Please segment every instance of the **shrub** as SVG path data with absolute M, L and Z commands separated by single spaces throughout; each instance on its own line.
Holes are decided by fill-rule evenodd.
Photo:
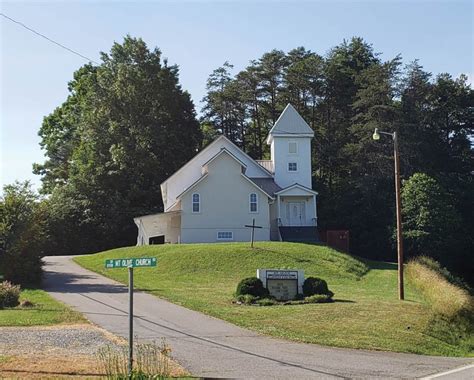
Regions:
M 20 289 L 20 285 L 14 285 L 8 281 L 5 281 L 0 284 L 0 308 L 7 307 L 16 307 L 19 303 Z
M 236 299 L 237 301 L 247 305 L 253 304 L 258 298 L 252 295 L 248 294 L 243 294 L 245 295 L 240 295 L 236 297 Z
M 237 287 L 236 294 L 237 296 L 244 295 L 248 294 L 259 298 L 263 298 L 269 295 L 268 291 L 263 285 L 262 281 L 255 277 L 246 278 L 241 280 Z
M 335 294 L 329 290 L 328 286 L 326 281 L 315 277 L 309 277 L 305 279 L 303 286 L 303 293 L 305 297 L 316 295 L 316 294 L 321 295 L 328 295 L 331 297 Z
M 3 196 L 0 196 L 0 269 L 3 273 L 5 279 L 16 284 L 34 286 L 40 283 L 42 272 L 42 258 L 47 240 L 46 224 L 47 206 L 45 202 L 40 202 L 39 198 L 34 192 L 28 182 L 11 184 L 3 187 Z
M 326 303 L 333 302 L 332 297 L 331 295 L 327 294 L 314 294 L 316 295 L 309 296 L 305 298 L 305 301 L 308 303 Z

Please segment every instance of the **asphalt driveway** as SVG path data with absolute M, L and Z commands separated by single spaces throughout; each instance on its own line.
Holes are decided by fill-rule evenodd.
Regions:
M 134 298 L 135 317 L 134 324 L 135 335 L 140 341 L 165 339 L 171 347 L 173 357 L 194 375 L 203 377 L 272 379 L 347 378 L 418 378 L 449 371 L 473 363 L 471 358 L 451 358 L 384 352 L 332 348 L 310 344 L 296 343 L 268 337 L 240 328 L 231 324 L 182 307 L 141 292 L 136 292 Z M 116 335 L 128 338 L 128 292 L 127 287 L 83 268 L 73 262 L 70 256 L 45 257 L 45 289 L 55 298 L 71 306 L 83 314 L 92 322 Z

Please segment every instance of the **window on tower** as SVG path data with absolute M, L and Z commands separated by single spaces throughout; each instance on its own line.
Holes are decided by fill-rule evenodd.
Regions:
M 297 170 L 297 163 L 293 162 L 289 162 L 291 163 L 288 163 L 288 171 L 292 172 L 296 172 Z
M 289 154 L 297 154 L 297 143 L 295 142 L 289 142 Z

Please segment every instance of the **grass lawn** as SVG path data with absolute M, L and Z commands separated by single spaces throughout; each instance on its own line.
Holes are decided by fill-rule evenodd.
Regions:
M 104 269 L 104 259 L 117 258 L 154 256 L 158 258 L 158 267 L 137 269 L 134 274 L 136 287 L 181 305 L 265 334 L 298 341 L 334 346 L 408 352 L 423 354 L 461 356 L 471 354 L 459 345 L 448 343 L 436 337 L 440 334 L 431 334 L 430 326 L 433 316 L 430 306 L 407 284 L 405 302 L 399 301 L 397 295 L 397 278 L 396 265 L 365 261 L 343 254 L 324 246 L 291 243 L 269 242 L 259 242 L 253 250 L 245 243 L 176 245 L 161 245 L 123 248 L 92 255 L 82 256 L 75 259 L 82 266 L 122 282 L 127 283 L 127 269 Z M 305 275 L 324 278 L 335 295 L 336 303 L 262 307 L 237 305 L 232 303 L 233 294 L 239 281 L 244 277 L 255 276 L 257 268 L 290 269 L 305 269 Z
M 20 307 L 0 309 L 0 327 L 13 326 L 23 326 L 50 325 L 72 323 L 82 323 L 86 322 L 83 316 L 79 313 L 72 310 L 65 305 L 57 301 L 44 291 L 39 289 L 31 290 L 26 289 L 21 292 L 20 301 L 24 300 L 28 300 L 34 304 L 34 307 Z

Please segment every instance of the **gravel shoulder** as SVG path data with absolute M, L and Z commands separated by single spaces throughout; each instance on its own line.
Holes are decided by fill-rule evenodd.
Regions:
M 103 377 L 105 373 L 98 360 L 97 352 L 104 347 L 109 347 L 113 349 L 119 349 L 127 344 L 126 340 L 116 336 L 98 327 L 88 324 L 77 324 L 75 325 L 65 325 L 30 327 L 0 327 L 0 378 L 90 378 Z M 171 375 L 179 376 L 188 374 L 174 362 L 170 362 Z
M 0 327 L 0 354 L 3 358 L 0 362 L 0 377 L 15 378 L 50 378 L 85 377 L 92 378 L 101 376 L 102 374 L 97 365 L 96 353 L 102 347 L 106 346 L 117 347 L 126 342 L 97 327 L 87 324 L 78 324 L 76 325 L 68 325 L 32 327 Z
M 106 346 L 117 346 L 127 343 L 122 339 L 114 336 L 106 331 L 94 326 L 86 324 L 80 324 L 76 325 L 66 325 L 42 327 L 27 327 L 23 328 L 15 327 L 0 327 L 0 355 L 8 356 L 15 355 L 20 355 L 37 354 L 40 348 L 41 353 L 46 354 L 62 354 L 66 356 L 73 355 L 95 355 L 100 348 Z

